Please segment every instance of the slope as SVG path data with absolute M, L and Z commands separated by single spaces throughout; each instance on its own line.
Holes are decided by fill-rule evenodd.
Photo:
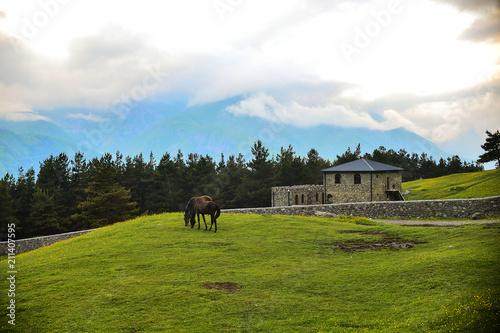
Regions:
M 182 214 L 164 214 L 140 218 L 111 226 L 16 257 L 15 304 L 17 330 L 25 332 L 241 332 L 290 332 L 297 331 L 360 332 L 403 332 L 494 331 L 499 307 L 498 254 L 498 224 L 485 228 L 479 224 L 457 228 L 423 228 L 395 226 L 377 223 L 361 218 L 325 218 L 223 214 L 219 220 L 219 229 L 217 233 L 183 227 Z M 341 245 L 393 243 L 403 241 L 415 246 L 402 249 L 370 251 L 344 251 Z M 0 324 L 2 332 L 12 328 L 4 317 Z M 5 291 L 0 297 L 2 304 L 9 302 Z
M 409 200 L 444 199 L 479 198 L 500 195 L 500 169 L 469 173 L 461 173 L 430 179 L 424 179 L 403 183 L 403 190 L 405 199 Z

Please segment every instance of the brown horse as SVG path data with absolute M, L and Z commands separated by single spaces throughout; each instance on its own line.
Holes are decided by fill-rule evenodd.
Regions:
M 195 204 L 194 209 L 190 215 L 191 228 L 193 228 L 195 224 L 195 213 L 198 217 L 198 229 L 200 229 L 200 219 L 199 215 L 202 214 L 205 225 L 207 231 L 207 224 L 205 219 L 204 214 L 210 214 L 211 218 L 211 226 L 209 232 L 214 224 L 215 226 L 214 232 L 218 231 L 217 230 L 217 225 L 216 221 L 220 214 L 220 208 L 215 202 L 211 201 L 200 201 Z
M 206 201 L 207 202 L 212 201 L 211 197 L 207 195 L 202 195 L 204 196 L 193 197 L 189 200 L 186 206 L 184 216 L 185 226 L 188 226 L 191 213 L 194 209 L 195 204 L 198 202 L 202 201 Z

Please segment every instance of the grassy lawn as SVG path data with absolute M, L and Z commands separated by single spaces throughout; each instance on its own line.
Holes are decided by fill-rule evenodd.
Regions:
M 223 214 L 219 220 L 218 233 L 184 227 L 181 214 L 163 214 L 145 217 L 103 228 L 85 235 L 16 257 L 16 330 L 20 332 L 493 332 L 499 330 L 500 224 L 470 225 L 452 228 L 399 226 L 376 223 L 364 218 L 348 217 L 335 218 Z M 2 315 L 0 331 L 10 331 L 6 316 Z M 0 299 L 5 313 L 7 293 L 2 291 Z M 7 271 L 7 261 L 1 261 L 2 271 Z
M 404 195 L 406 200 L 460 199 L 475 198 L 480 198 L 500 195 L 500 169 L 497 169 L 480 172 L 466 173 L 455 174 L 431 179 L 425 179 L 403 183 L 403 192 L 409 190 L 409 193 Z

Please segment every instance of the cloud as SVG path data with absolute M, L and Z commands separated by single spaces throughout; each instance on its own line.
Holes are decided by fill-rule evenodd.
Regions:
M 437 142 L 460 140 L 463 133 L 473 128 L 478 134 L 498 122 L 498 80 L 490 77 L 498 51 L 490 44 L 498 43 L 499 10 L 498 1 L 485 0 L 475 1 L 464 0 L 400 1 L 402 12 L 385 21 L 381 17 L 391 2 L 366 0 L 353 2 L 324 0 L 277 2 L 258 0 L 249 2 L 227 1 L 232 7 L 221 20 L 211 1 L 183 3 L 147 1 L 144 14 L 136 17 L 137 5 L 133 3 L 99 2 L 93 0 L 65 6 L 31 41 L 1 29 L 9 27 L 8 19 L 24 16 L 8 10 L 8 18 L 0 19 L 0 118 L 26 119 L 39 116 L 34 110 L 58 110 L 73 107 L 83 111 L 68 116 L 97 122 L 107 118 L 106 112 L 119 112 L 130 103 L 159 96 L 163 101 L 173 97 L 188 100 L 189 105 L 204 104 L 236 96 L 246 96 L 243 101 L 228 108 L 228 112 L 304 127 L 325 124 L 372 129 L 405 128 Z M 359 37 L 357 31 L 363 31 L 365 44 L 350 66 L 338 48 L 341 41 L 354 42 Z M 47 55 L 53 45 L 59 45 L 65 57 L 53 58 Z M 33 5 L 25 14 L 30 20 L 43 8 Z
M 497 9 L 500 9 L 500 2 L 497 0 L 473 0 L 475 1 L 467 0 L 433 0 L 435 1 L 447 4 L 455 7 L 461 10 L 478 13 L 482 13 Z
M 69 47 L 69 55 L 63 62 L 35 52 L 23 38 L 0 30 L 0 106 L 0 118 L 7 118 L 6 113 L 31 111 L 40 109 L 49 110 L 60 107 L 79 107 L 104 110 L 109 109 L 112 105 L 141 101 L 165 90 L 168 85 L 168 70 L 169 62 L 168 55 L 142 41 L 140 36 L 136 36 L 117 26 L 113 26 L 105 29 L 96 35 L 75 39 Z
M 3 118 L 8 121 L 12 121 L 16 122 L 21 121 L 30 121 L 43 120 L 48 121 L 50 120 L 46 117 L 42 116 L 35 112 L 29 111 L 19 111 L 15 112 L 8 112 L 3 115 Z
M 90 114 L 75 113 L 77 114 L 68 114 L 67 117 L 70 118 L 78 119 L 82 119 L 94 122 L 103 122 L 107 120 L 107 119 L 97 115 L 89 113 Z
M 481 17 L 473 22 L 469 28 L 464 31 L 461 35 L 462 39 L 471 41 L 476 42 L 483 42 L 495 44 L 500 42 L 500 10 L 496 10 L 495 12 L 489 13 Z
M 487 129 L 500 124 L 500 113 L 496 112 L 500 107 L 500 78 L 486 80 L 468 88 L 446 94 L 425 95 L 411 94 L 394 94 L 381 97 L 376 100 L 364 100 L 353 97 L 348 87 L 343 93 L 328 96 L 325 90 L 319 90 L 318 94 L 323 96 L 317 100 L 326 101 L 321 104 L 303 104 L 294 100 L 286 99 L 281 100 L 266 92 L 260 92 L 252 94 L 240 102 L 226 108 L 227 111 L 236 115 L 256 117 L 280 124 L 288 124 L 300 127 L 309 127 L 321 125 L 330 125 L 351 128 L 361 128 L 381 130 L 389 130 L 402 127 L 419 135 L 438 143 L 460 140 L 463 133 L 472 131 L 480 135 Z
M 263 92 L 255 94 L 240 102 L 227 108 L 227 111 L 236 115 L 243 115 L 262 118 L 276 123 L 285 124 L 290 124 L 300 127 L 308 127 L 320 125 L 333 125 L 343 127 L 354 127 L 376 129 L 383 129 L 386 125 L 376 121 L 366 112 L 361 112 L 349 109 L 342 105 L 332 104 L 310 106 L 302 105 L 295 101 L 280 103 L 274 97 Z
M 467 0 L 434 0 L 436 1 L 450 5 L 462 11 L 473 13 L 477 17 L 466 30 L 461 34 L 460 39 L 467 40 L 474 42 L 483 42 L 495 44 L 500 42 L 500 1 L 496 0 L 477 0 L 473 1 Z

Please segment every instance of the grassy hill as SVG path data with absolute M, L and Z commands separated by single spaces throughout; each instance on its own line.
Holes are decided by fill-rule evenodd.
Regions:
M 409 191 L 409 193 L 404 195 L 406 200 L 448 199 L 479 198 L 500 195 L 500 169 L 496 169 L 487 171 L 455 174 L 431 179 L 425 179 L 403 183 L 403 191 Z
M 499 224 L 473 225 L 454 228 L 423 227 L 408 227 L 376 223 L 364 218 L 335 218 L 223 214 L 219 220 L 217 233 L 184 227 L 181 214 L 163 214 L 140 218 L 111 226 L 16 257 L 16 330 L 20 332 L 353 332 L 493 332 L 499 329 L 498 315 L 500 308 Z M 4 315 L 0 323 L 0 332 L 12 330 Z M 2 292 L 0 300 L 5 311 L 7 292 Z M 4 260 L 0 262 L 4 273 L 8 263 Z

